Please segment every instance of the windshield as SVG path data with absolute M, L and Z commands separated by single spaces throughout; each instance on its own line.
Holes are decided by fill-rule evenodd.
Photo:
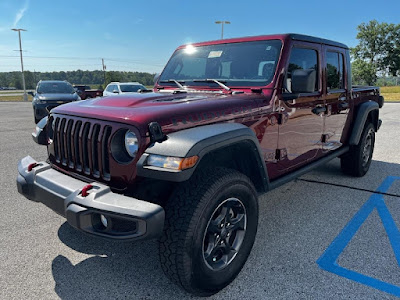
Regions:
M 126 84 L 122 85 L 122 83 L 120 86 L 121 92 L 136 92 L 140 89 L 143 90 L 147 89 L 142 85 L 135 85 L 129 84 L 131 85 L 124 85 Z
M 41 82 L 37 90 L 38 93 L 54 93 L 71 94 L 75 92 L 75 89 L 69 83 L 65 82 Z
M 214 83 L 206 82 L 196 82 L 196 79 L 215 79 L 225 84 L 230 87 L 237 86 L 264 86 L 271 82 L 273 78 L 278 60 L 282 44 L 280 40 L 268 40 L 264 41 L 259 41 L 223 44 L 194 47 L 189 45 L 185 48 L 177 50 L 171 58 L 160 77 L 159 85 L 171 85 L 171 83 L 160 81 L 177 80 L 184 85 L 197 86 L 206 86 Z

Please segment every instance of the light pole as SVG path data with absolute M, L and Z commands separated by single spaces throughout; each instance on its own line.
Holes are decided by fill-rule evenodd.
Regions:
M 216 24 L 221 24 L 222 26 L 221 39 L 223 39 L 224 29 L 224 24 L 231 24 L 230 21 L 215 21 Z
M 28 97 L 27 96 L 25 82 L 24 73 L 23 62 L 22 49 L 21 40 L 21 36 L 20 32 L 23 31 L 28 31 L 24 29 L 12 29 L 13 31 L 17 31 L 19 36 L 19 43 L 21 64 L 22 74 L 22 81 L 24 92 L 23 99 L 24 101 L 28 101 Z

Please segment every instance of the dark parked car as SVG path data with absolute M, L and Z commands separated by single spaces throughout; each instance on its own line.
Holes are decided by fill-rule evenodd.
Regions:
M 31 93 L 33 97 L 32 103 L 33 107 L 35 123 L 38 123 L 43 117 L 47 116 L 51 109 L 62 104 L 68 103 L 74 101 L 81 100 L 79 96 L 76 91 L 69 82 L 63 81 L 40 81 L 37 85 L 35 93 Z

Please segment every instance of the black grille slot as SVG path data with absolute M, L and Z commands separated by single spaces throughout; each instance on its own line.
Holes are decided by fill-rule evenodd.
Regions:
M 79 144 L 80 146 L 79 139 L 80 141 L 79 137 L 82 123 L 81 121 L 77 121 L 73 132 L 74 155 L 75 163 L 75 167 L 77 171 L 81 172 L 82 170 L 82 164 Z
M 91 139 L 91 148 L 92 156 L 91 154 L 92 162 L 92 166 L 93 174 L 95 177 L 99 177 L 100 176 L 99 167 L 99 158 L 100 158 L 98 154 L 98 140 L 100 128 L 100 125 L 96 124 L 93 127 Z
M 109 152 L 108 147 L 112 131 L 112 127 L 108 125 L 103 125 L 86 121 L 77 120 L 73 118 L 54 115 L 54 131 L 53 136 L 54 156 L 55 162 L 69 168 L 81 173 L 106 180 L 110 180 Z
M 59 146 L 60 135 L 58 125 L 59 127 L 60 119 L 58 118 L 56 119 L 55 119 L 53 143 L 54 145 L 55 158 L 58 163 L 60 160 L 60 144 Z
M 103 134 L 101 143 L 102 151 L 102 163 L 103 177 L 105 180 L 109 180 L 110 178 L 109 158 L 108 141 L 109 141 L 112 129 L 110 126 L 105 126 Z
M 90 123 L 85 123 L 83 129 L 81 141 L 82 147 L 82 153 L 83 169 L 86 174 L 90 174 L 89 159 L 88 140 L 89 131 L 90 127 Z
M 59 142 L 60 148 L 60 160 L 63 165 L 66 165 L 65 140 L 65 135 L 64 131 L 66 120 L 64 119 L 62 119 L 60 125 L 59 131 L 60 135 L 60 144 Z
M 71 133 L 73 124 L 73 120 L 69 119 L 67 123 L 65 138 L 66 138 L 66 144 L 67 156 L 68 166 L 71 168 L 75 167 L 74 166 L 73 154 L 72 149 L 72 140 Z

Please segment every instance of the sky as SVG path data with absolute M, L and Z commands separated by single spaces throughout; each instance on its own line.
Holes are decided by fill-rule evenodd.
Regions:
M 153 73 L 161 72 L 175 48 L 182 44 L 220 39 L 222 26 L 214 23 L 218 20 L 226 20 L 232 23 L 224 26 L 224 37 L 228 38 L 290 32 L 311 35 L 334 40 L 344 43 L 351 47 L 357 45 L 357 25 L 375 19 L 379 22 L 400 23 L 400 0 L 337 0 L 333 1 L 297 0 L 274 1 L 260 0 L 204 0 L 198 1 L 184 0 L 132 0 L 128 1 L 78 0 L 63 1 L 59 0 L 0 0 L 0 72 L 15 71 L 21 70 L 19 54 L 18 33 L 11 28 L 22 28 L 28 30 L 21 33 L 25 70 L 40 71 L 102 70 L 102 57 L 108 71 L 141 71 Z

